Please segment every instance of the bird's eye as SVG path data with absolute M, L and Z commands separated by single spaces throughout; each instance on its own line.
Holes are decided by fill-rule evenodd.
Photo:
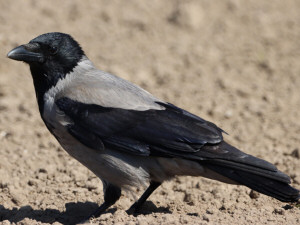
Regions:
M 58 48 L 55 46 L 49 46 L 49 51 L 51 55 L 55 55 L 57 52 Z

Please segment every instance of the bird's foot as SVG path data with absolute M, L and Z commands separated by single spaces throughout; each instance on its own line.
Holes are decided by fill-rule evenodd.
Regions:
M 137 202 L 136 202 L 125 212 L 129 215 L 133 215 L 137 213 L 140 208 Z

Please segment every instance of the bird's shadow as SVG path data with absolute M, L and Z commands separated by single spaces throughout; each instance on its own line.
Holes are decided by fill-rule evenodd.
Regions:
M 154 203 L 150 201 L 146 201 L 142 206 L 139 211 L 134 213 L 133 215 L 136 216 L 141 215 L 145 215 L 155 213 L 161 213 L 168 214 L 172 213 L 168 207 L 157 207 Z
M 65 205 L 66 210 L 62 212 L 56 209 L 42 209 L 38 210 L 34 209 L 30 206 L 25 206 L 18 208 L 8 209 L 1 205 L 0 206 L 0 222 L 6 220 L 10 221 L 12 223 L 16 223 L 23 220 L 23 219 L 27 218 L 38 221 L 44 223 L 50 223 L 59 222 L 63 224 L 75 224 L 82 219 L 98 208 L 98 204 L 91 202 L 70 202 Z
M 21 221 L 26 218 L 27 218 L 44 223 L 52 223 L 57 222 L 68 225 L 75 224 L 83 220 L 94 211 L 99 207 L 98 204 L 91 202 L 70 202 L 65 205 L 66 211 L 62 212 L 56 209 L 50 209 L 38 210 L 34 209 L 30 206 L 25 206 L 18 208 L 8 209 L 1 205 L 0 206 L 0 222 L 6 220 L 10 221 L 12 223 L 17 223 Z M 171 213 L 169 209 L 164 207 L 157 207 L 151 202 L 147 200 L 139 212 L 134 214 L 135 216 L 143 214 L 149 214 L 154 212 L 165 213 Z M 107 209 L 107 213 L 114 213 L 116 210 L 116 208 L 112 208 L 108 210 Z

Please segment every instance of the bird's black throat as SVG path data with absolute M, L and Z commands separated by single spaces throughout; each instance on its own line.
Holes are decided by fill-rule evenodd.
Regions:
M 30 68 L 32 76 L 36 94 L 36 97 L 38 102 L 39 110 L 41 115 L 43 114 L 44 104 L 44 96 L 47 91 L 53 87 L 55 87 L 57 83 L 60 79 L 62 79 L 67 75 L 62 71 L 45 69 L 39 65 L 35 64 L 30 64 Z

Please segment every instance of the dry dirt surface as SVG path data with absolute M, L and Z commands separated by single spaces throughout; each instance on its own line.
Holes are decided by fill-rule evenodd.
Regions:
M 0 178 L 0 224 L 74 224 L 94 210 L 103 202 L 102 184 L 99 179 L 66 153 L 46 129 L 39 115 L 31 76 L 27 65 L 6 58 L 7 52 L 15 46 L 25 43 L 40 34 L 55 31 L 70 33 L 81 44 L 87 55 L 98 67 L 136 83 L 162 99 L 177 105 L 217 124 L 230 134 L 224 138 L 244 151 L 272 162 L 281 170 L 290 175 L 294 186 L 300 189 L 300 88 L 300 0 L 246 1 L 231 0 L 143 1 L 136 0 L 120 1 L 103 0 L 99 1 L 57 1 L 32 1 L 0 0 Z M 128 216 L 125 211 L 133 202 L 137 193 L 124 193 L 119 201 L 104 214 L 89 222 L 99 224 L 300 224 L 300 205 L 286 204 L 261 194 L 253 193 L 246 187 L 229 185 L 199 177 L 179 177 L 164 184 L 154 192 L 137 216 Z

